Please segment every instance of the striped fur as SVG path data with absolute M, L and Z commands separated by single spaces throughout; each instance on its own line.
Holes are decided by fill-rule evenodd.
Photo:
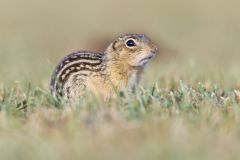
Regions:
M 52 76 L 51 85 L 50 83 L 52 93 L 57 96 L 62 96 L 68 99 L 70 98 L 70 89 L 77 85 L 84 85 L 84 82 L 86 78 L 87 77 L 95 72 L 97 73 L 104 69 L 102 62 L 103 62 L 103 54 L 101 53 L 94 53 L 87 51 L 79 51 L 71 54 L 65 57 L 57 66 Z

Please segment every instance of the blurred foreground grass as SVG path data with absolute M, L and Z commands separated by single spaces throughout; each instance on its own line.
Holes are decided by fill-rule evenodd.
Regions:
M 101 159 L 200 159 L 238 159 L 240 143 L 240 110 L 239 106 L 240 98 L 240 92 L 236 90 L 219 88 L 217 85 L 206 86 L 200 83 L 192 87 L 181 81 L 179 82 L 173 82 L 169 89 L 161 89 L 157 85 L 147 88 L 140 87 L 139 91 L 135 94 L 131 95 L 126 95 L 122 94 L 116 99 L 106 102 L 97 99 L 91 94 L 79 101 L 79 104 L 72 106 L 68 104 L 56 104 L 48 91 L 35 86 L 28 83 L 16 84 L 9 88 L 5 86 L 1 86 L 0 93 L 0 148 L 1 150 L 0 159 Z

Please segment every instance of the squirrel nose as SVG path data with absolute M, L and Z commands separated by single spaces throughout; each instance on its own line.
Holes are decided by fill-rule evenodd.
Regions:
M 157 47 L 154 46 L 151 50 L 151 53 L 156 54 L 157 52 Z

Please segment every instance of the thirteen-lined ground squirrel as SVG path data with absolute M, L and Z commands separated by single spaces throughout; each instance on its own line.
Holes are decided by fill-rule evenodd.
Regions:
M 71 54 L 67 56 L 59 63 L 54 72 L 52 76 L 51 85 L 51 89 L 52 93 L 56 96 L 62 96 L 66 100 L 71 100 L 77 98 L 83 94 L 84 90 L 90 91 L 101 97 L 107 98 L 113 95 L 116 91 L 127 90 L 132 88 L 138 83 L 143 70 L 145 67 L 155 55 L 157 51 L 156 47 L 150 39 L 146 36 L 142 34 L 128 34 L 118 38 L 111 43 L 107 48 L 104 53 L 95 53 L 88 51 L 79 51 Z

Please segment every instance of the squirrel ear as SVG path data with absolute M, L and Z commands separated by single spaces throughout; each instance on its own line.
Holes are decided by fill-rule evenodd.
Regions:
M 118 38 L 116 41 L 115 39 L 112 43 L 112 45 L 111 45 L 113 50 L 115 51 L 116 50 L 121 51 L 122 49 L 122 40 L 121 42 Z
M 112 49 L 115 50 L 116 50 L 116 46 L 117 40 L 115 40 L 112 44 Z
M 118 48 L 117 40 L 113 41 L 107 48 L 106 51 L 109 52 L 116 51 Z

